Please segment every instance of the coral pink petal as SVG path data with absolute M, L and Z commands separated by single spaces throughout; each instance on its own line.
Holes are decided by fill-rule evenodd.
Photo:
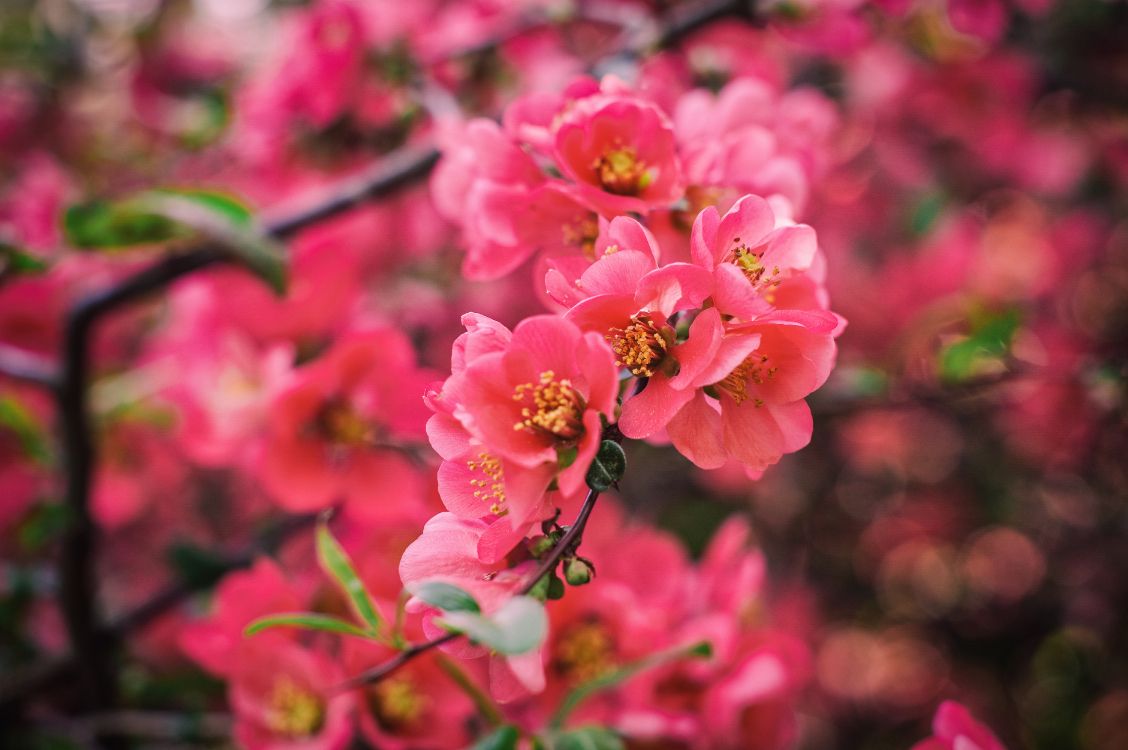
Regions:
M 620 430 L 627 438 L 638 439 L 645 438 L 664 428 L 683 406 L 693 398 L 694 393 L 692 389 L 678 390 L 671 387 L 668 379 L 660 376 L 651 378 L 644 389 L 624 403 L 622 413 L 618 422 Z
M 729 459 L 722 441 L 722 427 L 720 414 L 709 404 L 702 393 L 697 392 L 692 400 L 672 419 L 667 427 L 667 433 L 678 451 L 701 469 L 716 469 L 724 465 Z

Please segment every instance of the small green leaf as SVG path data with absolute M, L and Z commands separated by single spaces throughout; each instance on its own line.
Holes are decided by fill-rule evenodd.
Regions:
M 656 653 L 630 663 L 610 673 L 581 684 L 568 693 L 552 716 L 549 722 L 550 727 L 561 727 L 569 715 L 584 701 L 596 693 L 615 687 L 641 672 L 661 666 L 670 662 L 686 658 L 711 658 L 713 653 L 712 645 L 707 640 L 687 646 L 677 647 Z
M 45 272 L 49 267 L 46 262 L 27 251 L 4 242 L 0 242 L 0 257 L 2 261 L 0 265 L 0 271 L 17 274 L 39 274 Z
M 625 472 L 626 464 L 625 453 L 619 444 L 610 440 L 604 440 L 601 445 L 586 475 L 586 482 L 589 487 L 597 492 L 603 492 L 615 485 Z
M 37 423 L 36 419 L 24 406 L 19 400 L 10 396 L 1 396 L 0 401 L 0 427 L 11 431 L 15 437 L 26 456 L 44 465 L 50 461 L 50 453 L 47 440 L 42 427 Z
M 346 621 L 330 616 L 313 613 L 282 613 L 263 617 L 255 620 L 244 629 L 244 636 L 252 636 L 266 629 L 277 627 L 293 627 L 351 635 L 370 639 L 370 633 Z
M 1018 311 L 1012 309 L 997 313 L 990 313 L 973 316 L 970 335 L 950 345 L 941 353 L 940 362 L 941 375 L 948 380 L 961 380 L 976 374 L 984 364 L 1004 356 L 1010 349 L 1014 336 L 1022 323 Z
M 176 196 L 194 202 L 215 213 L 223 216 L 235 224 L 247 227 L 251 226 L 253 218 L 252 210 L 234 196 L 218 191 L 195 189 L 162 188 L 153 192 Z
M 318 526 L 316 533 L 316 544 L 319 563 L 322 568 L 338 585 L 349 601 L 354 611 L 367 626 L 370 635 L 376 635 L 380 630 L 381 619 L 366 588 L 356 573 L 353 565 L 344 550 L 328 529 L 328 524 L 323 521 Z
M 501 726 L 472 745 L 468 750 L 515 750 L 521 731 L 513 725 L 506 724 Z
M 410 588 L 410 593 L 430 605 L 447 612 L 464 611 L 476 613 L 481 613 L 480 606 L 471 594 L 455 585 L 440 581 L 426 581 Z
M 623 750 L 625 746 L 621 738 L 611 729 L 604 727 L 591 725 L 570 730 L 549 732 L 542 737 L 546 750 Z
M 130 202 L 111 203 L 106 201 L 96 200 L 71 206 L 64 211 L 63 222 L 64 234 L 68 243 L 82 249 L 109 249 L 164 242 L 181 234 L 174 222 Z
M 255 230 L 250 219 L 249 211 L 236 201 L 221 194 L 202 191 L 152 191 L 137 198 L 135 202 L 146 210 L 217 240 L 225 250 L 268 283 L 277 294 L 284 294 L 287 283 L 287 270 L 284 250 L 281 245 Z
M 502 654 L 515 655 L 529 652 L 540 646 L 547 634 L 548 622 L 544 606 L 534 598 L 526 596 L 516 596 L 505 602 L 499 610 L 490 616 L 469 612 L 449 612 L 438 623 L 449 630 L 462 633 L 472 640 Z
M 60 538 L 69 525 L 73 516 L 70 507 L 60 502 L 45 501 L 35 504 L 19 528 L 19 540 L 22 547 L 31 552 L 39 551 Z

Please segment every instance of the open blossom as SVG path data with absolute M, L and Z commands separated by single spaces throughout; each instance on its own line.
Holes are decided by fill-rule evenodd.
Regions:
M 323 654 L 305 648 L 292 641 L 269 634 L 245 640 L 235 653 L 228 698 L 235 714 L 234 734 L 240 745 L 248 750 L 342 750 L 353 738 L 354 694 L 331 691 L 346 678 L 340 666 Z
M 418 400 L 404 397 L 403 393 L 423 393 L 429 374 L 417 368 L 411 344 L 401 332 L 392 328 L 375 328 L 345 337 L 317 361 L 297 371 L 293 382 L 275 397 L 258 467 L 258 476 L 279 504 L 291 510 L 314 510 L 343 500 L 352 511 L 371 516 L 410 516 L 416 512 L 423 481 L 403 450 L 422 438 L 426 411 Z
M 468 331 L 455 343 L 451 375 L 428 402 L 436 412 L 426 427 L 433 447 L 445 460 L 439 472 L 440 494 L 446 506 L 464 518 L 504 517 L 504 526 L 519 538 L 540 515 L 549 485 L 554 482 L 562 494 L 572 497 L 583 490 L 585 475 L 599 447 L 603 420 L 613 421 L 618 384 L 611 349 L 600 334 L 584 332 L 568 321 L 549 315 L 526 318 L 512 332 L 484 316 L 468 315 L 463 319 Z M 493 554 L 504 555 L 507 550 L 499 546 Z
M 987 727 L 975 720 L 962 704 L 949 700 L 940 705 L 933 719 L 933 736 L 914 745 L 912 750 L 1006 750 L 1002 744 Z
M 527 583 L 534 567 L 530 560 L 513 567 L 504 559 L 486 562 L 481 559 L 482 538 L 490 527 L 507 525 L 503 519 L 473 520 L 459 518 L 451 513 L 440 513 L 427 522 L 420 537 L 405 550 L 399 566 L 400 577 L 408 591 L 415 584 L 427 581 L 440 581 L 452 584 L 470 593 L 487 615 L 497 611 Z M 489 653 L 482 647 L 461 643 L 455 643 L 444 648 L 460 659 L 488 659 L 490 692 L 498 701 L 507 702 L 544 690 L 546 680 L 540 648 L 513 657 Z M 426 617 L 423 622 L 424 631 L 431 638 L 445 633 Z M 413 600 L 408 603 L 409 610 L 419 611 L 426 608 L 420 601 Z

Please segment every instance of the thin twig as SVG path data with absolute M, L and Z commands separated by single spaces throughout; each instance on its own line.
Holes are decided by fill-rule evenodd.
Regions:
M 519 591 L 517 595 L 528 595 L 539 581 L 554 570 L 561 559 L 579 544 L 583 532 L 600 493 L 594 490 L 590 490 L 574 522 L 533 573 Z M 413 645 L 401 652 L 391 659 L 341 684 L 335 689 L 343 691 L 380 681 L 422 654 L 462 637 L 462 633 L 452 632 L 436 638 Z

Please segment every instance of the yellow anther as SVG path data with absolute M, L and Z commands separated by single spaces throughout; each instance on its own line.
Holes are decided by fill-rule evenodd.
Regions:
M 283 676 L 275 683 L 270 697 L 268 710 L 266 714 L 266 723 L 271 732 L 293 738 L 308 737 L 316 733 L 321 727 L 324 720 L 324 706 L 320 697 L 314 693 L 301 687 L 288 677 Z
M 558 438 L 569 441 L 576 439 L 583 433 L 582 417 L 584 404 L 582 398 L 574 389 L 569 379 L 557 379 L 553 370 L 540 372 L 538 384 L 528 383 L 517 385 L 514 390 L 513 399 L 524 404 L 520 411 L 521 419 L 514 424 L 514 430 L 524 430 L 535 433 L 546 433 Z
M 715 389 L 724 390 L 739 405 L 748 398 L 748 384 L 761 385 L 775 377 L 778 371 L 778 367 L 768 367 L 769 358 L 761 354 L 753 354 L 746 358 L 721 380 L 712 385 Z M 764 402 L 758 398 L 753 400 L 754 404 L 758 409 Z
M 657 365 L 662 361 L 668 350 L 668 342 L 660 333 L 649 316 L 645 312 L 631 317 L 630 323 L 624 328 L 611 328 L 606 337 L 616 358 L 616 364 L 629 370 L 633 375 L 641 377 L 650 377 L 655 374 Z
M 477 455 L 477 460 L 472 459 L 467 461 L 467 467 L 473 472 L 480 472 L 483 476 L 471 479 L 469 483 L 475 489 L 472 496 L 489 504 L 489 512 L 498 516 L 504 516 L 509 510 L 505 507 L 506 498 L 504 486 L 504 470 L 500 460 L 487 453 L 483 452 Z
M 639 160 L 634 150 L 628 147 L 621 147 L 606 152 L 592 163 L 599 182 L 606 191 L 617 195 L 638 196 L 651 181 L 645 163 Z
M 565 630 L 557 640 L 553 653 L 552 667 L 566 680 L 573 683 L 587 682 L 607 674 L 615 668 L 614 651 L 614 643 L 606 628 L 598 622 L 590 621 L 575 625 Z
M 391 678 L 380 681 L 370 688 L 369 693 L 370 698 L 369 703 L 375 718 L 382 728 L 389 731 L 403 730 L 417 723 L 430 704 L 430 699 L 413 682 L 406 678 Z

